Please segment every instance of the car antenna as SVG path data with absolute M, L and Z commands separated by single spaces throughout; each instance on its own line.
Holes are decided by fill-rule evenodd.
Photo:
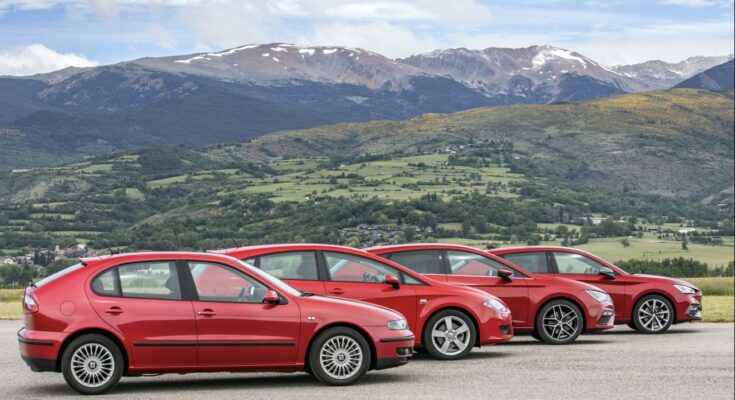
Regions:
M 114 251 L 109 244 L 109 242 L 107 241 L 105 241 L 105 245 L 108 250 L 109 250 L 111 256 L 112 255 L 118 254 L 118 252 Z
M 231 237 L 232 242 L 235 244 L 235 247 L 239 247 L 238 248 L 242 246 L 236 241 L 234 237 Z

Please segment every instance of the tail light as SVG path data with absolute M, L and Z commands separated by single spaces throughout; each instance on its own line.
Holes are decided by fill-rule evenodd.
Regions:
M 23 303 L 23 307 L 26 312 L 31 313 L 36 313 L 40 310 L 36 301 L 31 295 L 26 292 L 25 294 L 24 292 Z

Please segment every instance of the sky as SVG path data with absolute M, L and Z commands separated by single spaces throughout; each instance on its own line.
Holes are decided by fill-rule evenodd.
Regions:
M 733 0 L 388 0 L 20 0 L 0 0 L 0 75 L 28 75 L 74 66 L 91 66 L 118 62 L 149 56 L 162 56 L 221 50 L 246 44 L 280 42 L 314 45 L 338 45 L 368 49 L 393 58 L 444 48 L 526 47 L 533 45 L 553 45 L 576 51 L 608 66 L 641 62 L 653 59 L 675 62 L 696 55 L 724 55 L 734 53 Z

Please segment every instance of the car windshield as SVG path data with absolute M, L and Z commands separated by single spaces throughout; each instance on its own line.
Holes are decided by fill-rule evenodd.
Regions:
M 302 293 L 279 279 L 274 277 L 267 273 L 242 261 L 238 260 L 239 264 L 247 270 L 260 277 L 287 293 L 293 296 L 300 296 Z

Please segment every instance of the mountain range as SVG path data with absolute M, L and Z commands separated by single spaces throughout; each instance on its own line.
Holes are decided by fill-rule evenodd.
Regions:
M 121 150 L 166 144 L 202 145 L 247 139 L 275 131 L 307 128 L 343 122 L 404 119 L 426 113 L 449 113 L 483 106 L 525 103 L 557 103 L 599 98 L 631 92 L 669 87 L 733 57 L 696 57 L 675 65 L 656 62 L 608 68 L 576 52 L 549 46 L 535 46 L 519 49 L 489 48 L 484 50 L 446 49 L 395 60 L 363 49 L 271 43 L 242 46 L 218 52 L 141 59 L 93 68 L 74 68 L 28 77 L 0 77 L 0 171 L 62 162 Z

